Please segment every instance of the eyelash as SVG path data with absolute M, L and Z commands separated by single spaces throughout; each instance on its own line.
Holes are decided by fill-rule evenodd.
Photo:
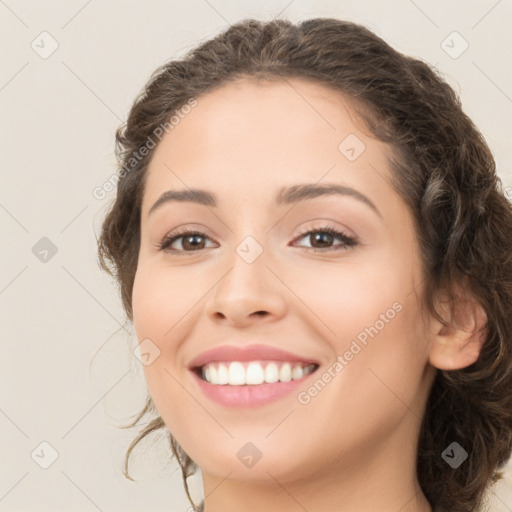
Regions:
M 331 226 L 326 225 L 320 228 L 312 229 L 301 232 L 296 238 L 296 240 L 315 233 L 328 233 L 341 240 L 342 245 L 329 248 L 324 248 L 306 247 L 306 252 L 312 251 L 319 253 L 329 252 L 345 249 L 359 245 L 356 239 L 347 235 L 343 232 L 338 230 Z M 202 249 L 190 251 L 171 249 L 166 249 L 178 239 L 185 237 L 185 235 L 192 236 L 200 236 L 204 238 L 210 238 L 202 232 L 186 230 L 177 231 L 166 236 L 158 245 L 159 250 L 180 255 L 187 253 L 197 252 Z

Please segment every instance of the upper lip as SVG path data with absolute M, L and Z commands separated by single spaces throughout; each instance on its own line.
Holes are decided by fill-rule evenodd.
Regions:
M 301 356 L 269 345 L 253 344 L 254 345 L 241 346 L 225 345 L 213 348 L 200 354 L 189 363 L 189 369 L 197 368 L 214 361 L 248 361 L 265 360 L 274 361 L 305 362 L 311 364 L 319 364 L 318 361 L 309 357 Z

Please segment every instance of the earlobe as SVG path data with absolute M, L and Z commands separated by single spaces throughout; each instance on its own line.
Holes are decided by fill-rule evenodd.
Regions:
M 434 331 L 431 336 L 430 342 L 429 361 L 431 365 L 441 370 L 455 370 L 465 368 L 476 362 L 487 337 L 487 316 L 482 306 L 470 293 L 458 294 L 458 299 L 451 307 L 452 314 L 448 313 L 450 307 L 441 308 L 445 314 L 444 319 L 450 322 L 451 326 L 445 326 L 436 320 Z

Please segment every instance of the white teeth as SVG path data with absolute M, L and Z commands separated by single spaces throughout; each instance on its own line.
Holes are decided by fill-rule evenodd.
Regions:
M 277 364 L 273 362 L 271 362 L 266 366 L 265 371 L 265 375 L 264 379 L 266 383 L 274 383 L 278 381 L 279 379 L 279 370 Z
M 231 385 L 241 385 L 245 384 L 245 370 L 243 366 L 240 362 L 232 362 L 229 367 L 228 374 L 228 383 Z
M 234 386 L 247 385 L 259 385 L 264 383 L 287 382 L 300 379 L 314 371 L 316 367 L 316 364 L 294 363 L 286 362 L 282 363 L 262 361 L 253 361 L 245 364 L 236 361 L 228 363 L 211 363 L 202 367 L 202 378 L 213 385 L 230 385 Z
M 279 380 L 283 382 L 287 382 L 291 381 L 292 377 L 291 371 L 291 367 L 290 363 L 286 363 L 282 365 L 282 366 L 279 373 Z
M 217 378 L 217 383 L 223 385 L 228 384 L 229 380 L 229 377 L 228 370 L 225 364 L 221 363 L 218 365 Z
M 295 365 L 292 370 L 292 378 L 293 380 L 297 380 L 303 377 L 304 375 L 304 370 L 303 370 L 301 365 Z
M 245 375 L 245 383 L 252 385 L 257 385 L 262 384 L 265 380 L 265 374 L 263 369 L 261 365 L 255 362 L 251 362 L 248 366 Z

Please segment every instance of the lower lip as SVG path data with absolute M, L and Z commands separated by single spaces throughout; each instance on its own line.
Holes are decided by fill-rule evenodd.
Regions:
M 224 385 L 213 385 L 200 378 L 195 371 L 191 371 L 192 374 L 200 388 L 207 397 L 221 405 L 228 407 L 255 407 L 265 405 L 275 401 L 298 390 L 310 376 L 316 373 L 315 371 L 299 379 L 287 382 L 265 383 L 258 385 L 244 385 L 240 386 Z

